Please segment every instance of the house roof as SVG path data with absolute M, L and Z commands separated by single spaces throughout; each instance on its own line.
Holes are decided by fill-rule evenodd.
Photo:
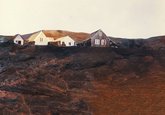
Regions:
M 13 37 L 15 38 L 19 36 L 20 37 L 24 40 L 27 40 L 31 35 L 31 34 L 19 35 L 21 34 L 17 34 Z
M 69 38 L 73 40 L 74 41 L 75 41 L 72 37 L 68 36 L 63 36 L 65 37 L 61 37 L 55 40 L 56 41 L 63 40 L 61 39 Z
M 33 33 L 29 34 L 26 34 L 20 36 L 25 40 L 27 40 Z
M 92 33 L 91 34 L 89 38 L 95 37 L 99 39 L 107 39 L 107 35 L 100 29 Z
M 34 41 L 34 39 L 43 31 L 39 31 L 34 33 L 28 38 L 28 41 Z
M 112 37 L 109 37 L 100 29 L 90 34 L 90 36 L 86 39 L 79 42 L 77 43 L 82 43 L 87 41 L 91 39 L 93 37 L 97 38 L 98 39 L 102 39 L 100 38 L 107 39 L 108 39 L 115 44 L 117 43 L 115 41 L 110 38 Z
M 107 37 L 105 33 L 100 29 L 96 31 L 92 33 L 91 33 L 89 37 L 83 40 L 78 42 L 78 43 L 82 43 L 89 40 L 93 37 L 95 37 L 99 39 L 102 38 L 106 39 Z M 100 35 L 102 36 L 99 36 Z
M 23 40 L 23 38 L 20 34 L 16 34 L 14 38 L 18 37 L 18 36 L 22 38 Z
M 114 39 L 111 37 L 109 37 L 107 38 L 115 44 L 116 44 L 118 43 L 114 40 L 115 38 Z
M 49 41 L 53 41 L 55 39 L 51 37 L 46 36 L 43 32 L 42 30 L 40 31 L 38 31 L 33 33 L 21 35 L 19 34 L 15 35 L 16 38 L 18 35 L 22 38 L 22 39 L 30 41 L 34 41 L 34 40 L 41 32 L 47 37 L 48 37 Z

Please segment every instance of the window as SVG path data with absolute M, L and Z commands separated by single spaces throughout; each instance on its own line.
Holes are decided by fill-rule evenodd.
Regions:
M 69 42 L 69 46 L 71 46 L 71 42 Z
M 40 38 L 40 42 L 43 42 L 43 38 Z
M 61 45 L 61 41 L 58 41 L 58 45 Z
M 101 45 L 106 45 L 106 41 L 105 40 L 101 40 Z
M 95 39 L 95 43 L 96 45 L 100 45 L 100 40 L 99 39 Z
M 66 46 L 65 42 L 62 42 L 62 46 Z

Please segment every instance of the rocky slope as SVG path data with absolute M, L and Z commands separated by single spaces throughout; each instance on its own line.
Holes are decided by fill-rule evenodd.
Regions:
M 0 114 L 3 115 L 137 115 L 164 115 L 165 111 L 165 67 L 165 49 L 137 48 L 126 49 L 94 48 L 58 48 L 50 46 L 45 47 L 23 46 L 6 45 L 4 46 L 0 46 Z

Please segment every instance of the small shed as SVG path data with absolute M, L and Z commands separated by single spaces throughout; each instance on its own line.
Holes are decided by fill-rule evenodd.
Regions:
M 16 35 L 14 39 L 14 43 L 20 45 L 24 45 L 24 41 L 23 37 L 19 34 L 17 35 Z

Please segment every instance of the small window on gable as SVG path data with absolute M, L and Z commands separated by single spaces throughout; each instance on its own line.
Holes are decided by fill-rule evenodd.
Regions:
M 101 41 L 101 45 L 106 45 L 106 42 L 103 38 Z
M 40 42 L 43 42 L 43 38 L 40 38 Z
M 100 39 L 95 39 L 95 43 L 96 45 L 100 45 Z

